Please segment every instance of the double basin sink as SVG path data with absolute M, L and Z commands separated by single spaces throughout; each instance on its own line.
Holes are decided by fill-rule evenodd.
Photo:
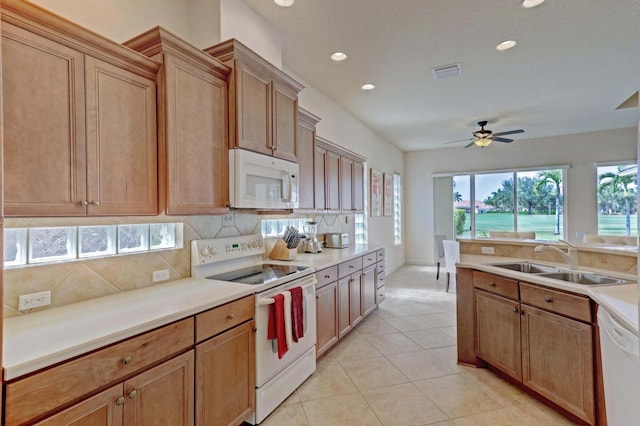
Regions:
M 507 269 L 514 271 L 531 274 L 538 276 L 577 284 L 588 285 L 610 285 L 631 283 L 632 281 L 604 274 L 580 272 L 562 269 L 550 266 L 527 262 L 516 262 L 512 263 L 505 263 L 491 264 L 491 266 Z

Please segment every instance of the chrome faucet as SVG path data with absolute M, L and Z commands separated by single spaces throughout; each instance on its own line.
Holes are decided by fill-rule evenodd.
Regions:
M 567 244 L 568 248 L 567 253 L 556 247 L 544 245 L 536 246 L 534 249 L 535 252 L 540 252 L 546 250 L 555 252 L 561 255 L 563 259 L 568 265 L 571 270 L 575 270 L 578 269 L 578 252 L 576 247 L 572 244 L 564 240 L 560 239 L 559 241 Z

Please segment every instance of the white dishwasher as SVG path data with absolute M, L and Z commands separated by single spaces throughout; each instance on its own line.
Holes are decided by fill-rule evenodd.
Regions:
M 636 425 L 640 416 L 640 403 L 639 399 L 640 391 L 640 350 L 638 334 L 624 326 L 617 321 L 600 305 L 597 316 L 600 329 L 600 337 L 603 375 L 607 420 L 608 426 L 623 426 Z

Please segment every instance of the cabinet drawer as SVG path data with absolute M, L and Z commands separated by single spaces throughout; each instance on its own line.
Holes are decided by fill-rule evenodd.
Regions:
M 533 306 L 585 322 L 592 322 L 590 298 L 563 292 L 539 286 L 520 282 L 520 288 L 521 302 Z
M 353 273 L 360 271 L 362 268 L 362 256 L 347 262 L 342 263 L 338 265 L 338 272 L 339 278 L 342 278 Z
M 376 304 L 379 304 L 385 300 L 385 298 L 386 290 L 384 285 L 381 285 L 383 286 L 377 288 L 376 293 Z
M 377 262 L 376 266 L 378 273 L 381 272 L 383 272 L 385 269 L 385 265 L 384 261 L 380 261 L 378 262 Z
M 332 266 L 334 267 L 327 268 L 316 272 L 316 276 L 317 282 L 316 288 L 320 288 L 332 282 L 337 281 L 338 277 L 338 266 Z
M 5 420 L 7 425 L 21 424 L 80 398 L 98 389 L 127 377 L 153 364 L 194 345 L 194 325 L 192 317 L 126 340 L 108 347 L 6 385 L 5 399 L 6 403 Z
M 376 253 L 377 257 L 377 261 L 379 262 L 383 262 L 385 257 L 385 250 L 383 249 L 378 249 Z
M 516 280 L 506 278 L 478 271 L 473 271 L 473 283 L 474 287 L 478 288 L 510 298 L 514 299 L 518 299 L 518 284 Z
M 376 283 L 377 288 L 381 287 L 385 285 L 385 275 L 384 271 L 382 271 L 377 273 L 377 285 Z
M 254 317 L 255 307 L 254 295 L 251 295 L 220 306 L 199 314 L 195 316 L 196 342 L 200 342 L 246 321 Z
M 376 263 L 377 261 L 377 256 L 376 252 L 372 252 L 367 254 L 362 257 L 363 268 Z

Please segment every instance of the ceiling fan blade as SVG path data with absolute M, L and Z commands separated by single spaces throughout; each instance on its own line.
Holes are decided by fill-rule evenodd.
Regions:
M 491 138 L 494 141 L 508 143 L 513 142 L 513 139 L 510 139 L 498 137 L 493 136 L 495 137 Z
M 519 129 L 517 130 L 508 131 L 502 132 L 494 133 L 494 136 L 503 136 L 507 135 L 520 133 L 524 133 L 524 131 L 523 129 Z
M 473 146 L 475 141 L 474 141 L 470 143 L 463 148 L 467 148 Z
M 461 142 L 471 140 L 474 138 L 464 138 L 466 139 L 462 139 L 451 141 L 446 142 L 443 144 L 448 144 Z

